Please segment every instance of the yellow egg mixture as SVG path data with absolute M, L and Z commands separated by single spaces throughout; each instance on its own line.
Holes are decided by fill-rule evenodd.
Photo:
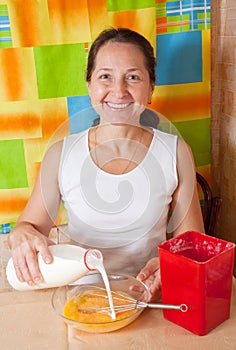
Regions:
M 111 317 L 108 313 L 110 311 L 109 307 L 109 303 L 107 298 L 107 294 L 105 290 L 92 290 L 79 295 L 72 297 L 66 304 L 64 308 L 64 316 L 72 320 L 85 323 L 105 323 L 113 321 Z M 137 312 L 137 309 L 135 309 L 135 304 L 131 301 L 126 299 L 130 296 L 122 292 L 112 291 L 112 294 L 114 306 L 120 306 L 130 304 L 132 309 L 127 311 L 116 312 L 116 321 L 123 319 Z M 97 312 L 96 309 L 103 310 L 104 308 L 108 308 L 106 313 Z M 117 292 L 122 299 L 116 298 Z M 88 312 L 85 311 L 88 310 Z

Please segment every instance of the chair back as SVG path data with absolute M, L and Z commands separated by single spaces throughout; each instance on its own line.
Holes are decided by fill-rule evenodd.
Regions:
M 203 195 L 203 199 L 201 200 L 200 201 L 202 211 L 205 230 L 206 234 L 207 234 L 211 236 L 215 236 L 216 234 L 216 228 L 219 215 L 219 211 L 221 206 L 222 201 L 221 197 L 213 196 L 211 188 L 209 184 L 205 178 L 199 173 L 197 172 L 196 174 L 197 182 L 201 190 Z

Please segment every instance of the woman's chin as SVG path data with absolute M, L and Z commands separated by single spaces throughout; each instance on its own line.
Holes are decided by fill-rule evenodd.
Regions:
M 107 114 L 101 118 L 106 123 L 108 123 L 116 125 L 133 125 L 138 123 L 140 118 L 140 114 L 135 116 L 128 113 L 120 113 L 115 112 Z
M 114 119 L 116 118 L 113 119 L 106 122 L 109 123 L 112 125 L 123 126 L 134 125 L 138 124 L 138 121 L 127 119 Z

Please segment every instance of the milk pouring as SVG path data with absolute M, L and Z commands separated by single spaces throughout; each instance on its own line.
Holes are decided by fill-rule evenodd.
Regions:
M 12 258 L 9 259 L 6 269 L 6 273 L 8 281 L 13 288 L 20 291 L 32 290 L 56 287 L 66 285 L 74 282 L 89 272 L 89 271 L 97 269 L 101 274 L 107 291 L 110 308 L 110 314 L 112 319 L 116 319 L 116 314 L 114 308 L 109 282 L 103 263 L 103 257 L 101 251 L 94 249 L 85 249 L 78 246 L 66 244 L 57 244 L 59 245 L 48 246 L 53 256 L 53 263 L 47 264 L 44 262 L 40 253 L 38 255 L 38 263 L 43 278 L 43 282 L 32 286 L 30 286 L 25 282 L 20 282 L 17 277 L 15 271 Z
M 53 263 L 47 264 L 44 262 L 40 253 L 38 255 L 38 261 L 40 270 L 43 277 L 43 282 L 30 286 L 25 282 L 20 282 L 16 275 L 12 259 L 11 257 L 6 268 L 6 273 L 8 281 L 13 288 L 21 291 L 57 287 L 69 284 L 83 276 L 91 270 L 95 270 L 99 266 L 103 265 L 103 260 L 101 252 L 95 249 L 89 249 L 87 250 L 78 246 L 66 244 L 51 245 L 49 248 L 53 257 Z

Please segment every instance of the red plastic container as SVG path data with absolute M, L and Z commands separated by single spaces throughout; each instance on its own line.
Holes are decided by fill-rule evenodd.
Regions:
M 176 310 L 163 310 L 164 317 L 173 322 L 198 335 L 205 335 L 225 320 L 229 318 L 230 314 L 230 305 L 232 286 L 234 254 L 234 250 L 235 244 L 233 243 L 192 231 L 188 231 L 159 245 L 158 248 L 160 261 L 162 288 L 162 302 L 169 304 L 186 304 L 189 309 L 186 313 Z

